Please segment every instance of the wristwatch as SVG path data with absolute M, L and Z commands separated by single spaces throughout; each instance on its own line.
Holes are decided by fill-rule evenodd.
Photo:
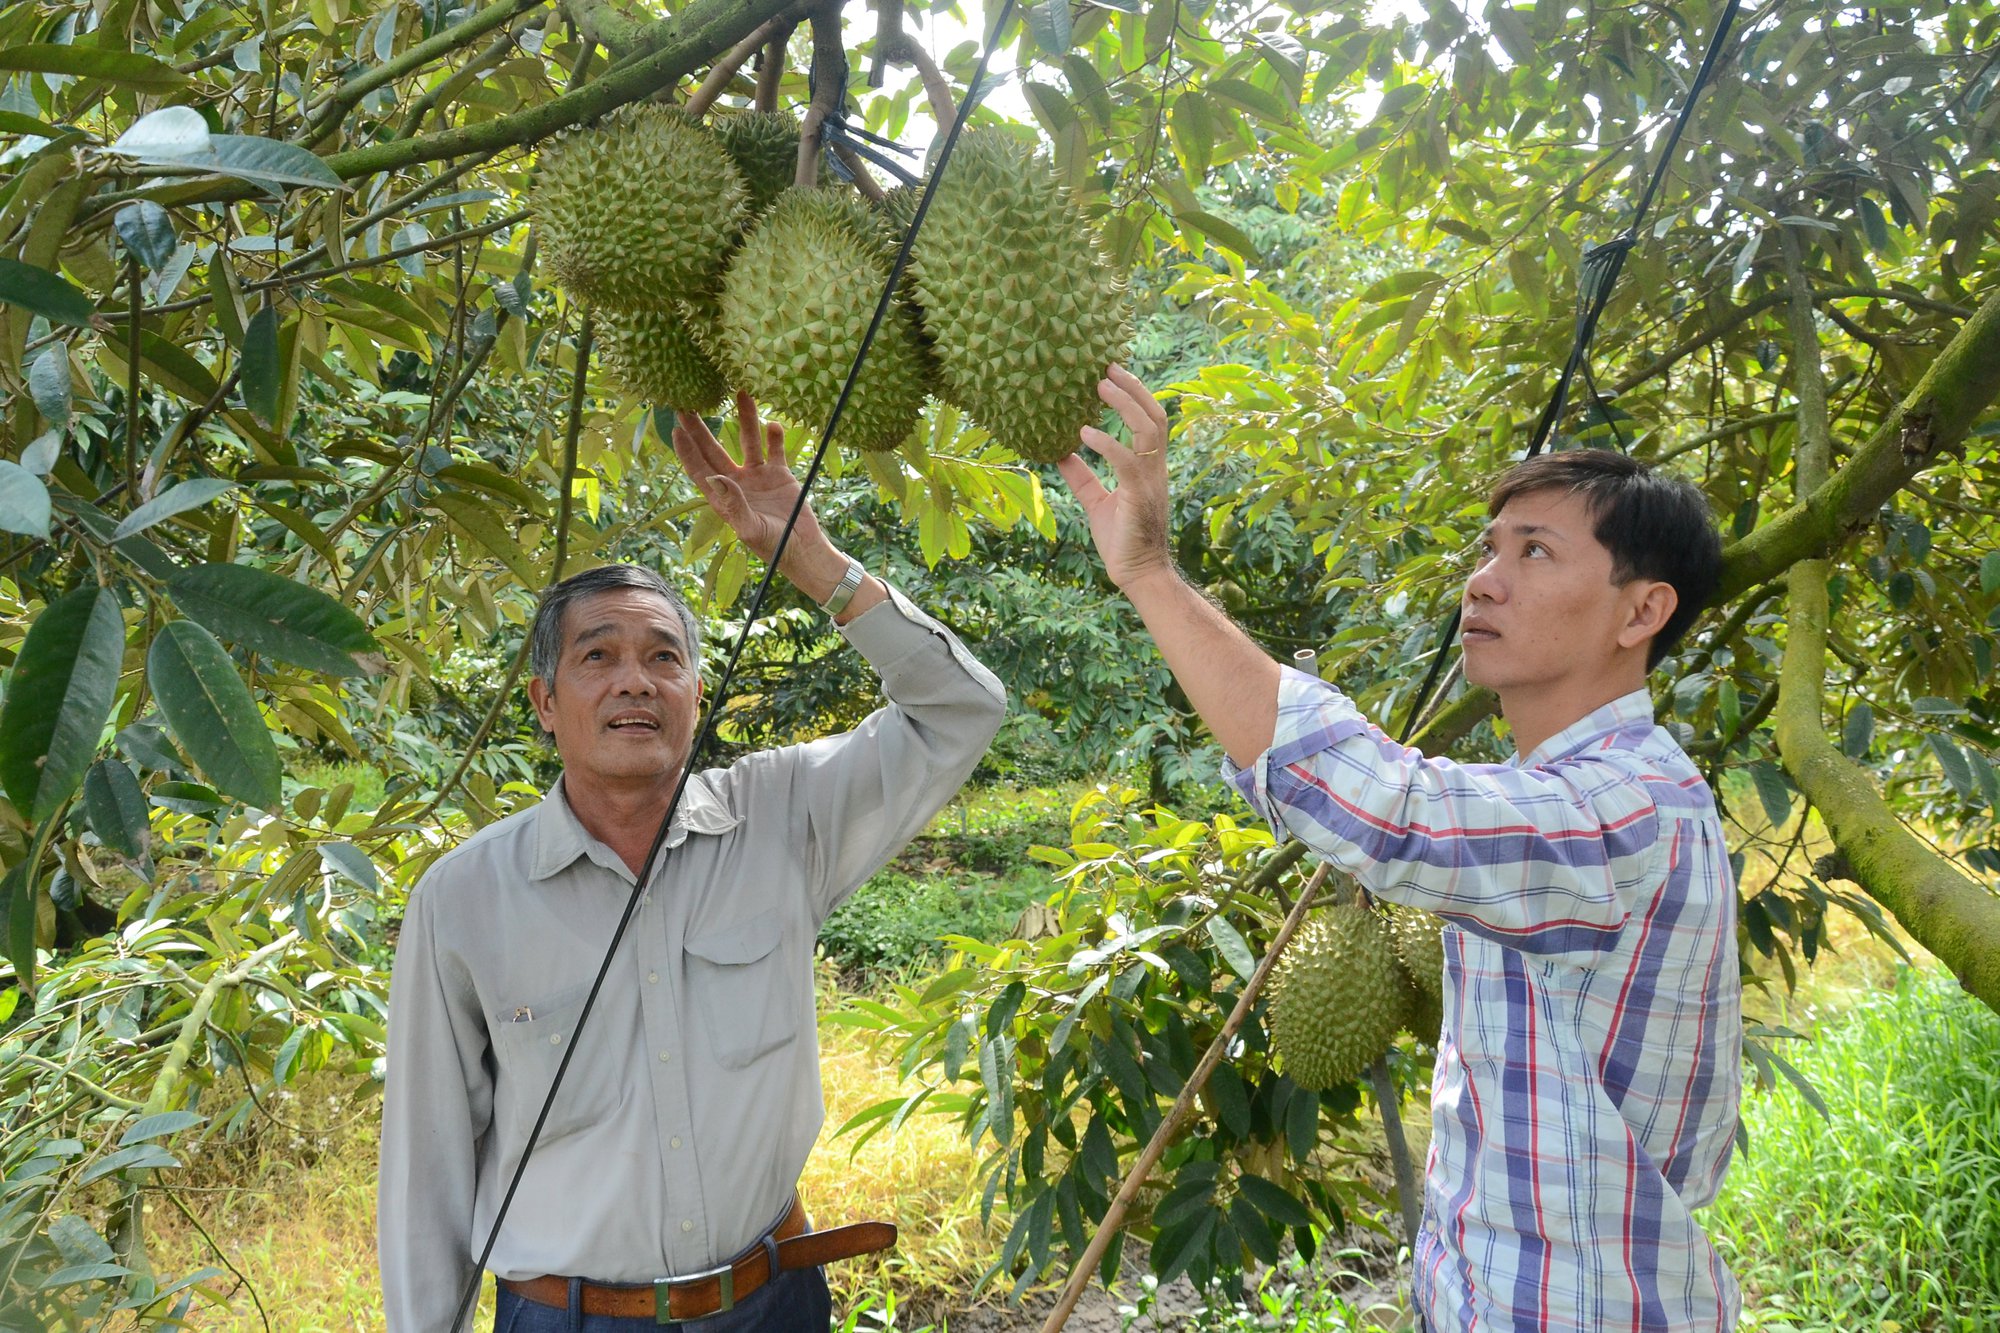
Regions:
M 820 603 L 821 610 L 835 617 L 845 610 L 867 576 L 867 571 L 859 561 L 849 557 L 848 568 L 827 598 Z

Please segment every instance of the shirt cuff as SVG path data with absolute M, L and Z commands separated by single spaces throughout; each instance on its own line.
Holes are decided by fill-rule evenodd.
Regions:
M 1290 834 L 1283 817 L 1283 802 L 1273 794 L 1274 778 L 1287 766 L 1326 749 L 1341 740 L 1368 729 L 1370 725 L 1353 702 L 1332 684 L 1290 667 L 1282 667 L 1278 691 L 1278 715 L 1271 746 L 1248 765 L 1240 768 L 1225 756 L 1221 773 L 1282 841 Z
M 949 629 L 914 605 L 901 591 L 885 579 L 886 599 L 844 624 L 834 626 L 886 683 L 898 666 L 914 656 L 934 651 L 934 645 L 942 644 L 956 664 L 969 675 L 984 682 L 992 676 Z

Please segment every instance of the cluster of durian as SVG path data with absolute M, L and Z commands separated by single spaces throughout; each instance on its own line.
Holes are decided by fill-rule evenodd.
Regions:
M 1399 907 L 1386 912 L 1359 904 L 1340 904 L 1316 910 L 1293 937 L 1273 972 L 1267 1028 L 1282 1071 L 1305 1089 L 1324 1090 L 1356 1079 L 1391 1048 L 1398 1032 L 1405 1030 L 1435 1046 L 1442 1022 L 1443 967 L 1442 921 L 1429 913 Z
M 549 266 L 566 290 L 596 308 L 604 365 L 628 391 L 659 406 L 710 414 L 738 387 L 792 422 L 817 429 L 828 417 L 877 305 L 916 202 L 916 191 L 902 188 L 874 207 L 849 187 L 794 188 L 801 127 L 793 116 L 760 112 L 729 113 L 713 130 L 671 107 L 640 103 L 557 141 L 542 157 L 532 197 Z M 1103 414 L 1095 387 L 1108 364 L 1123 357 L 1130 332 L 1124 283 L 1105 261 L 1084 212 L 1028 148 L 995 129 L 963 134 L 936 192 L 897 299 L 871 348 L 837 434 L 840 443 L 866 449 L 895 449 L 913 434 L 927 398 L 938 396 L 1023 457 L 1048 463 L 1075 450 L 1079 429 Z

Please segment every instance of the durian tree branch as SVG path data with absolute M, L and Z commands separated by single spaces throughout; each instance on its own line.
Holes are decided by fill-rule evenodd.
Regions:
M 660 23 L 636 18 L 621 11 L 608 0 L 563 0 L 562 9 L 582 37 L 609 52 L 614 60 L 627 59 L 648 53 L 647 40 Z
M 424 121 L 441 105 L 447 105 L 467 88 L 484 78 L 528 32 L 546 30 L 548 14 L 524 21 L 504 31 L 494 41 L 464 63 L 462 67 L 423 93 L 405 116 L 394 134 L 399 139 L 412 137 L 419 131 Z
M 777 111 L 780 90 L 786 67 L 786 57 L 790 39 L 797 26 L 796 20 L 785 20 L 769 40 L 762 55 L 754 97 L 754 108 L 764 113 Z
M 878 25 L 867 82 L 870 88 L 881 88 L 884 84 L 885 69 L 892 53 L 905 39 L 904 19 L 905 15 L 904 0 L 878 0 Z
M 1830 740 L 1821 716 L 1828 615 L 1827 562 L 1815 560 L 1794 565 L 1788 607 L 1789 632 L 1782 667 L 1775 730 L 1779 755 L 1785 770 L 1817 811 L 1847 863 L 1840 868 L 1893 915 L 1902 928 L 1951 969 L 1965 989 L 1991 1008 L 2000 1011 L 2000 897 L 1959 872 L 1951 863 L 1905 829 L 1884 800 L 1870 774 L 1838 751 Z
M 525 11 L 542 4 L 545 0 L 499 0 L 375 67 L 336 86 L 319 107 L 298 141 L 310 148 L 316 146 L 337 129 L 344 118 L 369 93 L 417 71 L 432 62 L 506 24 Z
M 846 93 L 846 55 L 840 28 L 838 4 L 821 3 L 813 8 L 809 19 L 812 38 L 811 68 L 814 87 L 811 102 L 803 121 L 795 179 L 798 188 L 810 188 L 816 185 L 824 122 L 839 110 Z
M 839 143 L 833 146 L 833 153 L 847 169 L 858 192 L 865 198 L 877 204 L 886 200 L 886 194 L 870 172 L 865 162 L 846 143 Z
M 2000 290 L 1991 295 L 1937 355 L 1915 388 L 1838 470 L 1807 492 L 1790 510 L 1726 549 L 1722 582 L 1714 601 L 1726 601 L 1777 575 L 1797 561 L 1829 554 L 1869 521 L 1884 503 L 1947 450 L 1961 446 L 1976 421 L 2000 395 Z
M 323 160 L 341 179 L 349 181 L 432 162 L 533 144 L 574 126 L 593 121 L 626 104 L 639 101 L 691 74 L 770 19 L 797 12 L 798 0 L 697 0 L 660 26 L 671 31 L 657 50 L 543 104 L 483 122 L 405 140 L 392 140 L 326 156 Z M 108 216 L 119 204 L 133 198 L 149 198 L 167 207 L 240 200 L 259 196 L 256 187 L 230 178 L 204 179 L 105 195 L 94 200 L 88 220 Z
M 684 109 L 689 118 L 702 117 L 728 87 L 742 67 L 761 49 L 779 25 L 777 19 L 767 22 L 737 44 L 718 60 L 685 104 Z
M 898 31 L 898 41 L 888 57 L 897 63 L 907 63 L 915 69 L 924 87 L 932 118 L 936 125 L 938 135 L 944 135 L 956 120 L 957 103 L 949 82 L 939 67 L 919 43 L 906 33 Z

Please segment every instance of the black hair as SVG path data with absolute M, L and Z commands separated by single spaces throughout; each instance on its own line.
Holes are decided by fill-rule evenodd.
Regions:
M 1660 663 L 1704 608 L 1717 587 L 1721 572 L 1721 543 L 1707 498 L 1697 487 L 1622 454 L 1602 449 L 1575 449 L 1542 454 L 1514 465 L 1497 480 L 1488 498 L 1488 517 L 1496 517 L 1509 501 L 1522 495 L 1553 490 L 1582 496 L 1595 520 L 1593 535 L 1612 555 L 1612 580 L 1620 585 L 1639 579 L 1666 582 L 1677 592 L 1677 607 L 1648 647 L 1648 669 Z
M 657 572 L 633 564 L 610 564 L 587 569 L 547 588 L 542 592 L 531 629 L 531 669 L 550 691 L 554 689 L 557 665 L 563 646 L 565 614 L 571 603 L 594 594 L 624 588 L 636 588 L 663 597 L 676 612 L 685 633 L 690 661 L 700 662 L 699 625 L 684 599 Z

